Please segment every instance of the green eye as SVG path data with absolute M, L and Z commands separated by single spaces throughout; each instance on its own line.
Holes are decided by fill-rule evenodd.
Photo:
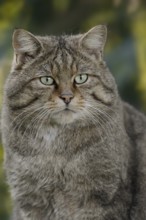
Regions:
M 75 83 L 78 84 L 82 84 L 86 82 L 88 78 L 88 75 L 86 74 L 81 74 L 75 77 Z
M 48 76 L 44 76 L 40 78 L 40 82 L 45 85 L 49 85 L 47 86 L 52 85 L 53 85 L 55 81 L 54 80 L 52 77 Z

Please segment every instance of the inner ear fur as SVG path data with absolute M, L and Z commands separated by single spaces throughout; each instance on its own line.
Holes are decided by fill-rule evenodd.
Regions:
M 95 54 L 99 56 L 103 56 L 103 53 L 107 37 L 107 29 L 105 25 L 100 25 L 96 26 L 89 30 L 87 33 L 83 34 L 80 40 L 80 43 L 79 43 L 82 48 L 89 51 L 90 52 Z
M 39 53 L 42 48 L 41 41 L 40 43 L 39 39 L 29 32 L 23 29 L 16 29 L 13 34 L 12 43 L 14 51 L 15 57 L 15 64 L 19 65 L 23 64 L 27 62 L 31 59 L 35 58 Z

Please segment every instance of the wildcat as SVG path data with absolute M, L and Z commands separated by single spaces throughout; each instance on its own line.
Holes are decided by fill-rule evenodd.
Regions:
M 104 61 L 103 55 L 107 34 L 107 28 L 103 25 L 98 25 L 84 34 L 68 36 L 36 36 L 22 29 L 15 30 L 13 37 L 14 58 L 11 70 L 5 85 L 2 115 L 2 137 L 5 154 L 4 164 L 14 206 L 13 220 L 146 220 L 146 117 L 120 99 L 115 81 Z

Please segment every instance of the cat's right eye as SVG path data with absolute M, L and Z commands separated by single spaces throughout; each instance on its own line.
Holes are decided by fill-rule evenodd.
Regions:
M 48 86 L 50 86 L 54 84 L 55 82 L 55 81 L 52 77 L 48 76 L 42 76 L 44 77 L 40 77 L 40 82 L 45 85 Z

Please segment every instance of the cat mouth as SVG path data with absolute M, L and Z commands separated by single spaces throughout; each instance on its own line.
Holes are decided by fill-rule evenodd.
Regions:
M 62 108 L 64 109 L 60 109 L 54 112 L 56 114 L 62 113 L 65 114 L 66 113 L 67 114 L 72 113 L 76 113 L 76 111 L 72 109 L 68 108 Z
M 62 110 L 65 112 L 71 112 L 75 113 L 75 111 L 67 107 L 66 107 Z
M 56 121 L 57 123 L 62 124 L 68 124 L 73 122 L 79 118 L 79 115 L 77 109 L 72 108 L 72 107 L 65 106 L 61 108 L 60 106 L 60 108 L 53 112 L 52 119 Z

